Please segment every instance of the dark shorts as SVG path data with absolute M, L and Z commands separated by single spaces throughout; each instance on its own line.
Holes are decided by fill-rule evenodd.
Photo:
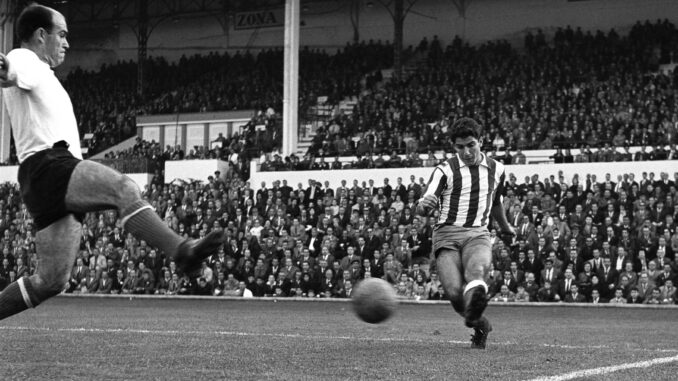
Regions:
M 82 161 L 74 157 L 68 150 L 66 143 L 59 142 L 51 149 L 44 150 L 34 154 L 22 162 L 19 167 L 18 177 L 22 198 L 34 220 L 37 231 L 41 230 L 71 213 L 67 210 L 65 199 L 70 179 L 74 169 Z M 77 220 L 82 221 L 83 215 L 76 215 Z

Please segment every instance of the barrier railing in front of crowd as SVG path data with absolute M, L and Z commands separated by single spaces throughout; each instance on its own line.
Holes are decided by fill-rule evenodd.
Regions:
M 122 159 L 93 159 L 100 163 L 110 167 L 120 172 L 125 174 L 136 173 L 149 173 L 149 160 L 144 158 L 126 158 Z

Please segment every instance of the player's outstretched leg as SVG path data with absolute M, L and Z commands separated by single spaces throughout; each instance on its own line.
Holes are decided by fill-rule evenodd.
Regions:
M 68 215 L 36 233 L 36 248 L 38 256 L 38 266 L 35 274 L 29 277 L 23 277 L 8 286 L 0 295 L 0 320 L 21 312 L 29 308 L 34 308 L 43 301 L 62 292 L 68 282 L 78 249 L 81 230 L 81 225 L 72 215 Z
M 462 261 L 464 268 L 464 276 L 467 282 L 464 291 L 464 306 L 465 324 L 474 329 L 474 333 L 472 337 L 472 344 L 474 348 L 485 348 L 487 336 L 492 329 L 491 325 L 487 319 L 482 316 L 487 306 L 488 300 L 488 286 L 485 281 L 487 272 L 491 261 L 491 245 L 488 238 L 489 234 L 484 232 L 469 240 L 464 246 L 462 250 Z
M 146 241 L 149 245 L 159 248 L 176 261 L 177 265 L 185 272 L 190 273 L 198 269 L 202 260 L 215 253 L 217 249 L 223 242 L 223 234 L 219 232 L 213 232 L 200 240 L 186 240 L 170 229 L 146 201 L 142 199 L 137 185 L 128 177 L 106 166 L 89 160 L 84 160 L 75 167 L 70 179 L 66 196 L 66 205 L 69 211 L 84 212 L 113 208 L 118 208 L 122 221 L 123 228 L 130 232 L 135 236 Z
M 458 250 L 440 249 L 436 261 L 436 270 L 444 290 L 454 309 L 457 313 L 464 317 L 464 304 L 462 290 L 462 283 L 461 260 Z

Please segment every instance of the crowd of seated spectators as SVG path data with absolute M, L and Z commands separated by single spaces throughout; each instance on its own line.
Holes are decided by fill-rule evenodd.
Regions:
M 676 124 L 678 120 L 678 99 L 675 91 L 678 80 L 678 71 L 666 75 L 658 72 L 659 65 L 674 62 L 678 56 L 678 30 L 668 21 L 636 23 L 625 37 L 614 31 L 592 33 L 570 28 L 559 28 L 550 41 L 540 32 L 526 35 L 524 50 L 499 39 L 474 47 L 457 38 L 445 48 L 436 37 L 427 45 L 428 61 L 400 82 L 393 80 L 362 94 L 352 113 L 339 115 L 317 134 L 311 151 L 313 155 L 335 156 L 392 154 L 392 147 L 403 146 L 410 152 L 426 152 L 448 146 L 446 131 L 452 120 L 465 115 L 475 115 L 486 126 L 485 149 L 549 149 L 598 148 L 607 144 L 613 147 L 634 146 L 664 146 L 676 143 Z
M 341 161 L 339 155 L 327 162 L 324 156 L 317 157 L 307 154 L 301 158 L 293 154 L 282 159 L 281 155 L 277 154 L 261 156 L 260 171 L 296 171 L 342 169 L 372 169 L 418 167 L 433 167 L 445 159 L 447 154 L 440 152 L 435 153 L 431 152 L 423 156 L 414 152 L 405 154 L 400 150 L 395 150 L 389 155 L 372 155 L 358 156 L 349 161 Z M 505 164 L 526 164 L 526 156 L 520 149 L 512 154 L 508 149 L 502 154 L 496 152 L 488 153 L 491 157 Z M 449 145 L 448 152 L 453 147 Z
M 205 182 L 151 183 L 143 195 L 169 226 L 183 236 L 199 238 L 216 228 L 225 230 L 225 244 L 204 263 L 199 274 L 182 274 L 170 257 L 123 231 L 116 211 L 89 213 L 83 222 L 80 249 L 66 292 L 177 295 L 211 295 L 339 298 L 350 296 L 355 283 L 366 277 L 381 277 L 392 284 L 401 298 L 424 300 L 445 299 L 431 252 L 431 236 L 436 217 L 414 216 L 415 204 L 427 187 L 423 178 L 398 179 L 396 184 L 352 181 L 334 188 L 312 181 L 292 187 L 286 180 L 263 183 L 256 189 L 236 175 L 229 178 L 217 172 Z M 678 271 L 675 254 L 678 249 L 678 234 L 675 229 L 678 175 L 644 173 L 640 180 L 626 174 L 598 180 L 593 174 L 567 180 L 560 174 L 540 178 L 536 175 L 520 181 L 510 174 L 504 188 L 503 206 L 518 235 L 512 240 L 501 240 L 492 225 L 493 259 L 489 277 L 490 297 L 497 302 L 517 301 L 675 304 L 675 284 Z M 0 185 L 0 243 L 2 251 L 0 278 L 2 287 L 21 276 L 33 273 L 37 264 L 32 222 L 21 200 L 17 184 Z
M 462 115 L 476 115 L 488 127 L 485 150 L 555 148 L 565 149 L 634 146 L 664 146 L 676 143 L 676 76 L 657 74 L 659 64 L 674 62 L 678 49 L 678 32 L 674 25 L 665 21 L 636 23 L 625 37 L 615 31 L 590 33 L 568 27 L 559 29 L 550 41 L 540 32 L 527 34 L 523 49 L 500 40 L 473 47 L 457 38 L 445 48 L 435 36 L 429 43 L 425 38 L 415 52 L 427 54 L 426 66 L 416 68 L 400 82 L 391 80 L 381 84 L 380 70 L 392 66 L 392 45 L 378 41 L 350 44 L 333 54 L 304 47 L 300 52 L 300 115 L 305 115 L 321 96 L 327 96 L 327 104 L 336 104 L 345 97 L 361 95 L 352 113 L 338 115 L 316 133 L 310 152 L 313 156 L 392 155 L 395 147 L 403 153 L 436 151 L 446 146 L 448 122 Z M 160 57 L 148 58 L 143 99 L 137 95 L 136 62 L 122 62 L 104 66 L 96 72 L 75 70 L 68 75 L 64 84 L 72 99 L 82 134 L 93 134 L 86 142 L 90 156 L 135 134 L 135 116 L 143 114 L 196 112 L 247 109 L 280 111 L 282 107 L 282 74 L 283 50 L 275 49 L 256 53 L 212 53 L 187 57 L 171 63 Z M 265 146 L 249 141 L 245 148 L 270 152 L 281 146 L 278 139 Z M 407 48 L 405 58 L 414 55 L 412 48 Z
M 389 156 L 385 154 L 358 156 L 349 161 L 341 160 L 338 155 L 333 159 L 328 160 L 321 154 L 318 158 L 309 153 L 301 158 L 293 154 L 284 158 L 278 154 L 261 156 L 260 171 L 300 171 L 309 170 L 394 168 L 417 167 L 431 167 L 437 165 L 446 158 L 447 154 L 441 151 L 429 152 L 425 155 L 414 152 L 406 153 L 406 149 L 394 149 Z M 629 161 L 678 160 L 678 151 L 676 144 L 672 144 L 669 149 L 659 146 L 649 150 L 643 145 L 638 152 L 632 153 L 627 145 L 621 150 L 614 149 L 607 145 L 593 150 L 588 146 L 574 152 L 569 149 L 556 148 L 555 153 L 547 158 L 556 164 L 567 163 L 610 162 Z M 505 164 L 528 164 L 527 155 L 520 149 L 513 151 L 507 147 L 502 153 L 493 147 L 487 155 Z M 452 146 L 448 146 L 448 153 Z
M 193 160 L 216 159 L 226 161 L 230 167 L 226 177 L 237 176 L 243 179 L 249 178 L 249 161 L 268 149 L 280 144 L 281 138 L 281 129 L 280 120 L 274 112 L 270 111 L 257 113 L 241 130 L 227 137 L 220 133 L 208 148 L 202 145 L 198 145 L 184 150 L 181 145 L 167 145 L 163 148 L 156 141 L 148 141 L 137 138 L 135 143 L 131 148 L 108 151 L 100 161 L 125 173 L 149 173 L 154 174 L 154 183 L 161 186 L 164 180 L 162 170 L 165 161 L 172 160 Z M 125 170 L 118 165 L 137 165 L 134 170 Z M 262 125 L 266 128 L 258 128 Z
M 99 70 L 90 72 L 76 69 L 67 75 L 64 85 L 71 97 L 81 134 L 93 134 L 92 138 L 86 140 L 90 155 L 95 154 L 135 134 L 137 115 L 240 110 L 282 110 L 283 49 L 272 49 L 253 54 L 249 52 L 223 53 L 213 53 L 182 58 L 176 62 L 169 62 L 161 57 L 149 57 L 146 64 L 143 99 L 137 93 L 137 63 L 128 61 L 102 66 Z M 333 54 L 304 47 L 300 52 L 300 76 L 299 81 L 300 113 L 314 105 L 318 96 L 328 96 L 328 102 L 335 103 L 347 96 L 359 94 L 366 75 L 390 66 L 392 62 L 392 46 L 379 40 L 359 43 L 350 44 Z M 268 153 L 277 146 L 264 147 Z M 255 141 L 246 147 L 257 146 Z

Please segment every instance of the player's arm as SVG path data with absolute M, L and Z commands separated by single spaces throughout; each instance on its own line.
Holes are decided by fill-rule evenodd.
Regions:
M 502 234 L 512 235 L 513 236 L 516 234 L 513 228 L 509 223 L 507 219 L 505 211 L 503 207 L 502 199 L 503 187 L 504 189 L 505 174 L 502 174 L 499 181 L 499 185 L 496 187 L 491 212 L 493 218 L 498 224 L 500 228 Z
M 442 169 L 438 166 L 434 170 L 429 180 L 426 192 L 422 198 L 418 201 L 416 209 L 416 214 L 423 216 L 428 216 L 432 210 L 438 206 L 439 197 L 447 185 L 447 177 Z
M 510 234 L 515 235 L 513 228 L 508 222 L 502 205 L 493 205 L 491 212 L 494 219 L 499 225 L 500 229 L 501 229 L 502 233 L 506 233 Z
M 11 58 L 1 53 L 0 54 L 0 87 L 11 87 L 16 86 L 25 90 L 31 90 L 40 81 L 39 74 L 41 72 L 35 61 L 31 60 L 20 54 L 14 54 L 14 51 L 10 53 Z
M 9 82 L 9 62 L 7 58 L 4 54 L 0 53 L 0 85 L 3 87 L 8 87 L 12 85 Z

